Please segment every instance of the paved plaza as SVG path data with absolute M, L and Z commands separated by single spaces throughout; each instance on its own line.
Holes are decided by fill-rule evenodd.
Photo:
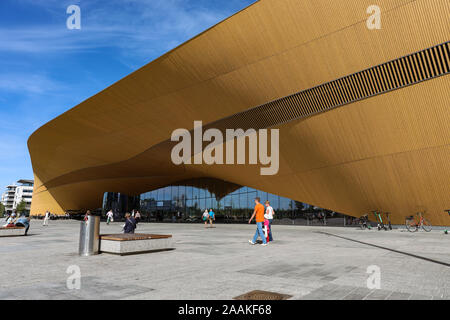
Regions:
M 266 290 L 290 295 L 295 299 L 450 299 L 450 235 L 445 235 L 442 230 L 412 233 L 399 229 L 391 231 L 364 230 L 348 227 L 316 227 L 277 225 L 273 227 L 275 240 L 266 247 L 248 244 L 255 231 L 255 225 L 220 224 L 213 228 L 206 228 L 201 224 L 168 224 L 140 223 L 136 232 L 150 233 L 173 234 L 176 250 L 124 256 L 105 254 L 88 257 L 78 257 L 79 221 L 50 221 L 49 227 L 43 227 L 40 221 L 32 220 L 29 237 L 0 237 L 0 268 L 5 276 L 0 281 L 0 299 L 230 299 L 253 290 Z M 367 268 L 372 265 L 379 266 L 381 273 L 381 289 L 367 289 Z M 66 283 L 68 277 L 67 268 L 73 265 L 79 266 L 81 273 L 81 288 L 69 290 Z M 101 233 L 120 233 L 122 223 L 105 224 L 101 222 Z

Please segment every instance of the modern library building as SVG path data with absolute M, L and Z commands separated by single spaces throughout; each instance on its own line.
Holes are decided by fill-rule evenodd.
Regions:
M 423 211 L 433 225 L 450 225 L 450 216 L 443 211 L 450 208 L 450 49 L 449 28 L 450 6 L 448 0 L 377 0 L 377 10 L 367 13 L 373 6 L 373 0 L 260 0 L 158 58 L 42 126 L 30 136 L 28 143 L 34 174 L 34 188 L 31 214 L 41 214 L 48 210 L 58 215 L 70 210 L 86 210 L 115 205 L 122 210 L 137 207 L 157 217 L 181 213 L 193 219 L 208 207 L 218 210 L 227 221 L 244 220 L 253 206 L 252 198 L 257 195 L 270 200 L 281 218 L 306 211 L 297 209 L 304 203 L 354 217 L 375 211 L 390 212 L 393 224 L 403 224 L 406 217 Z M 256 148 L 248 137 L 244 157 L 233 164 L 220 160 L 219 156 L 228 152 L 227 143 L 241 141 L 239 137 L 221 140 L 212 137 L 224 137 L 230 129 L 259 133 L 270 130 L 271 148 L 260 143 Z M 193 151 L 174 158 L 181 139 L 192 135 Z M 270 154 L 276 161 L 275 170 L 269 170 L 263 150 Z M 257 149 L 260 155 L 258 163 L 252 155 Z M 201 122 L 204 128 L 199 133 L 195 124 Z M 198 134 L 202 143 L 195 143 Z

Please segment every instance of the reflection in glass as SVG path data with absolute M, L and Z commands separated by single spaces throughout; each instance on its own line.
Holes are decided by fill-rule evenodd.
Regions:
M 191 197 L 195 200 L 198 200 L 199 198 L 199 189 L 197 187 L 193 187 L 193 197 Z
M 227 207 L 232 207 L 231 202 L 231 195 L 227 195 L 226 197 L 225 195 L 224 202 L 224 206 Z
M 254 210 L 254 197 L 260 197 L 262 204 L 268 199 L 275 211 L 274 220 L 280 222 L 298 224 L 304 223 L 312 225 L 325 222 L 317 219 L 318 212 L 325 212 L 327 222 L 332 221 L 343 221 L 343 216 L 338 214 L 321 209 L 286 198 L 249 187 L 243 187 L 218 180 L 200 178 L 146 192 L 137 197 L 114 193 L 104 193 L 103 209 L 112 208 L 118 212 L 139 208 L 147 221 L 159 221 L 170 222 L 173 214 L 180 211 L 183 222 L 201 222 L 201 215 L 205 209 L 213 209 L 216 214 L 217 221 L 230 223 L 239 222 L 246 222 Z
M 199 200 L 200 206 L 201 207 L 199 207 L 202 212 L 206 209 L 205 199 L 201 199 Z
M 280 208 L 279 203 L 279 197 L 275 195 L 269 193 L 267 194 L 267 198 L 266 200 L 269 200 L 270 204 L 274 210 L 278 210 Z M 263 204 L 265 201 L 265 200 L 263 200 Z
M 193 199 L 193 187 L 191 186 L 186 186 L 186 198 L 189 199 Z
M 252 190 L 254 191 L 247 193 L 247 203 L 248 203 L 247 207 L 253 212 L 253 211 L 255 204 L 254 200 L 257 196 L 257 192 L 253 189 Z
M 199 190 L 199 198 L 204 199 L 206 196 L 205 189 L 201 188 Z
M 232 194 L 231 197 L 231 207 L 234 209 L 238 209 L 239 207 L 239 194 Z

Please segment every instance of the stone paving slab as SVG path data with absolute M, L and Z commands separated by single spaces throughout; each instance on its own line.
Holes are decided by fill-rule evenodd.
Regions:
M 354 228 L 293 226 L 275 225 L 274 232 L 277 240 L 266 247 L 249 245 L 248 241 L 254 234 L 255 225 L 218 225 L 212 229 L 206 229 L 200 224 L 157 224 L 139 223 L 137 231 L 145 233 L 172 234 L 176 250 L 129 256 L 119 256 L 104 254 L 88 257 L 78 257 L 79 221 L 50 221 L 49 227 L 43 227 L 41 222 L 32 220 L 29 237 L 0 238 L 0 256 L 8 256 L 0 259 L 0 270 L 12 270 L 20 276 L 14 282 L 0 280 L 0 299 L 230 299 L 253 290 L 263 290 L 292 295 L 292 299 L 348 300 L 375 299 L 407 300 L 450 299 L 450 266 L 450 237 L 441 231 L 411 233 L 395 230 L 387 232 L 363 231 Z M 79 266 L 81 273 L 81 290 L 69 290 L 66 285 L 68 266 Z M 379 266 L 381 271 L 381 289 L 368 290 L 366 286 L 368 276 L 367 267 L 371 265 Z M 101 233 L 120 233 L 122 222 L 109 224 L 101 223 Z M 433 262 L 407 255 L 402 252 L 437 260 Z M 320 232 L 326 232 L 350 239 L 344 239 L 326 235 Z M 365 242 L 379 247 L 356 242 L 352 240 Z

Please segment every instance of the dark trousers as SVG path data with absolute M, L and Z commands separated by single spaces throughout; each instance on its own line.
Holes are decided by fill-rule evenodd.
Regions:
M 17 223 L 16 226 L 19 227 L 25 227 L 25 234 L 26 236 L 30 227 L 29 223 L 26 227 L 25 225 L 21 223 Z
M 273 241 L 272 232 L 272 225 L 273 219 L 268 219 L 269 223 L 269 231 L 268 235 L 269 237 L 269 241 Z

